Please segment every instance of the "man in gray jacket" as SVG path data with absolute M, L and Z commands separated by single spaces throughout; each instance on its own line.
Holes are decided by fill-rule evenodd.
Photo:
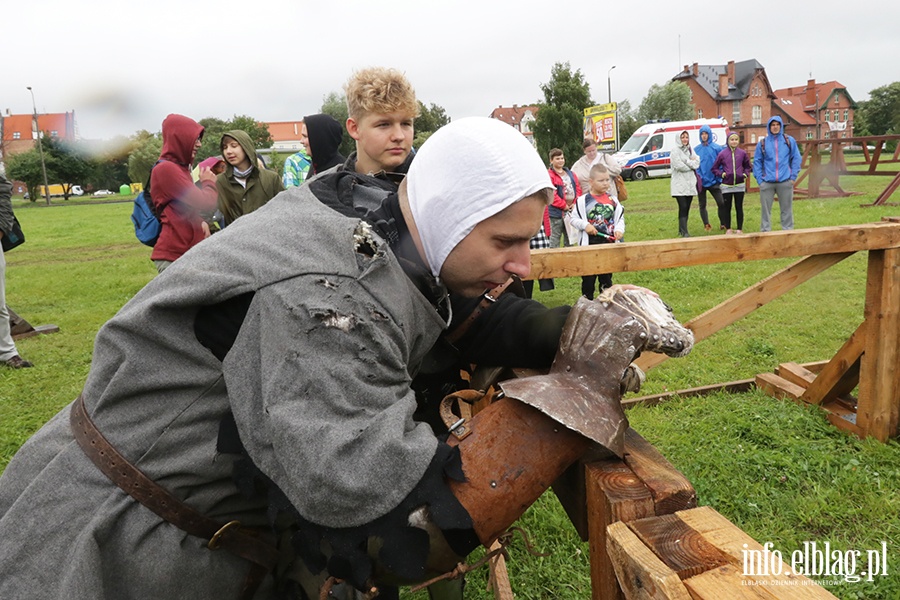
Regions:
M 10 326 L 10 316 L 6 305 L 5 288 L 5 277 L 6 265 L 5 256 L 0 251 L 0 364 L 10 368 L 18 369 L 31 367 L 34 365 L 29 361 L 22 359 L 19 355 L 11 335 Z M 8 234 L 13 228 L 13 213 L 11 201 L 12 186 L 10 181 L 0 172 L 0 238 Z
M 313 597 L 329 575 L 364 590 L 375 582 L 385 598 L 397 597 L 391 583 L 420 580 L 451 567 L 477 544 L 469 515 L 449 489 L 447 478 L 462 478 L 460 456 L 424 422 L 413 419 L 417 399 L 410 386 L 452 318 L 448 290 L 472 298 L 530 269 L 529 245 L 550 198 L 546 171 L 532 147 L 514 129 L 489 118 L 460 119 L 436 132 L 420 150 L 401 189 L 374 209 L 323 203 L 309 186 L 290 189 L 195 247 L 139 292 L 97 335 L 92 366 L 81 396 L 24 444 L 0 478 L 0 598 L 269 598 L 279 593 Z M 529 336 L 525 328 L 508 346 L 521 346 Z M 529 300 L 520 300 L 542 315 L 550 313 Z

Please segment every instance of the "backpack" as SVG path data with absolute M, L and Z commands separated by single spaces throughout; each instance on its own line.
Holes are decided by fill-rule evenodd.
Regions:
M 148 177 L 147 183 L 143 191 L 137 194 L 133 201 L 133 208 L 131 218 L 137 239 L 143 244 L 151 247 L 155 246 L 161 231 L 161 223 L 155 209 L 150 192 L 150 177 Z
M 784 134 L 784 138 L 790 154 L 791 152 L 791 141 L 794 139 L 790 136 Z M 765 141 L 766 137 L 761 138 L 761 150 L 764 156 L 766 152 L 765 147 Z

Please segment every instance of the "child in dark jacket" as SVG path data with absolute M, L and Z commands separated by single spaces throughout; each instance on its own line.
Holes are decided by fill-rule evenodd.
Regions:
M 721 190 L 723 197 L 723 201 L 719 208 L 719 218 L 721 223 L 726 226 L 726 234 L 742 233 L 744 217 L 743 208 L 743 200 L 746 187 L 746 181 L 751 172 L 751 164 L 748 154 L 738 146 L 739 142 L 739 135 L 733 132 L 728 135 L 728 145 L 717 156 L 713 165 L 712 170 L 715 176 L 722 179 Z M 731 211 L 732 203 L 734 204 L 736 216 L 736 229 L 731 229 Z

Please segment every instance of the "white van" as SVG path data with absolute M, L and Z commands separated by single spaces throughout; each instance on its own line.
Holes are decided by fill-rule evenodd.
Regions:
M 649 123 L 638 128 L 616 154 L 612 155 L 622 167 L 622 176 L 627 179 L 638 181 L 651 177 L 666 176 L 671 174 L 669 152 L 680 144 L 679 136 L 682 131 L 688 131 L 690 136 L 690 144 L 692 148 L 700 143 L 699 135 L 701 127 L 708 125 L 712 131 L 712 141 L 722 146 L 726 146 L 727 136 L 727 121 L 723 118 L 716 119 L 700 119 L 688 121 Z

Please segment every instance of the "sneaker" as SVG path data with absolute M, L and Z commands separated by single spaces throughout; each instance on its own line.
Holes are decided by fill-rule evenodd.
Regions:
M 10 368 L 16 369 L 27 368 L 33 367 L 33 363 L 29 361 L 23 359 L 18 355 L 14 355 L 14 356 L 2 362 L 2 364 Z
M 735 230 L 736 235 L 737 234 L 741 234 L 743 233 L 741 229 L 736 229 L 738 230 Z
M 711 228 L 711 224 L 708 223 L 704 224 L 705 231 L 709 231 L 713 228 Z
M 735 230 L 730 229 L 726 229 L 725 232 L 726 235 L 730 235 L 735 233 Z

